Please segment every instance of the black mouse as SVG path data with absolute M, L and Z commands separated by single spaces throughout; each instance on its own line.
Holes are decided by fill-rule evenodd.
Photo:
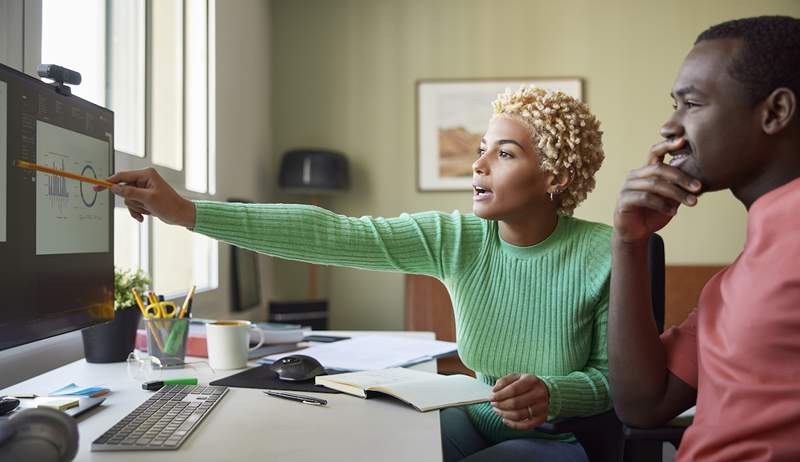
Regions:
M 18 399 L 2 398 L 0 401 L 0 416 L 4 415 L 11 412 L 19 406 L 20 402 Z
M 271 370 L 278 374 L 279 379 L 290 381 L 305 381 L 326 373 L 324 367 L 314 358 L 309 356 L 297 354 L 284 357 L 277 360 L 269 366 Z

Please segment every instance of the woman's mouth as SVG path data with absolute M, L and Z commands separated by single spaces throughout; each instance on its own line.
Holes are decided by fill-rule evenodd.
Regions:
M 475 201 L 483 201 L 491 199 L 493 196 L 493 192 L 485 187 L 474 185 L 473 188 L 474 192 L 473 199 Z

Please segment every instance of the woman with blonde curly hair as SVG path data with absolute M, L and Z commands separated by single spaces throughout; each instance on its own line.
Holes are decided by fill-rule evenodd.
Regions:
M 123 197 L 132 216 L 140 221 L 148 214 L 222 241 L 273 256 L 322 264 L 431 275 L 443 281 L 452 296 L 460 358 L 476 373 L 477 378 L 493 387 L 490 402 L 442 411 L 442 437 L 445 460 L 555 460 L 586 461 L 585 453 L 572 435 L 546 435 L 535 428 L 550 417 L 592 415 L 611 408 L 607 379 L 606 328 L 610 266 L 610 227 L 570 217 L 574 209 L 594 187 L 594 176 L 603 161 L 600 125 L 584 104 L 562 93 L 528 86 L 501 94 L 493 104 L 494 114 L 483 137 L 473 167 L 473 214 L 431 212 L 403 214 L 396 218 L 344 217 L 314 206 L 277 204 L 236 204 L 182 199 L 153 169 L 123 172 L 110 176 L 114 193 Z

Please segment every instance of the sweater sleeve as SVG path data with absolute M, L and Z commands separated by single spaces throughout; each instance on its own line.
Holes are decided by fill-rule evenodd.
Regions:
M 234 245 L 272 256 L 311 263 L 377 270 L 424 274 L 443 279 L 474 257 L 481 245 L 486 226 L 476 217 L 455 212 L 448 214 L 433 212 L 403 214 L 396 218 L 364 217 L 359 218 L 343 216 L 315 206 L 280 204 L 249 204 L 196 201 L 196 223 L 194 231 Z
M 607 378 L 608 372 L 607 349 L 607 327 L 609 296 L 607 283 L 602 296 L 599 300 L 592 330 L 592 349 L 586 365 L 583 369 L 575 371 L 565 376 L 543 376 L 539 378 L 546 384 L 549 391 L 549 405 L 548 414 L 550 418 L 573 416 L 586 416 L 601 413 L 611 408 L 611 402 L 609 384 Z

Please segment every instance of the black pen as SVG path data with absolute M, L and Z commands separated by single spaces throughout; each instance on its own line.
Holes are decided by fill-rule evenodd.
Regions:
M 270 391 L 270 390 L 262 392 L 271 396 L 290 400 L 299 402 L 305 404 L 320 406 L 326 406 L 327 402 L 326 400 L 309 396 L 282 392 Z

